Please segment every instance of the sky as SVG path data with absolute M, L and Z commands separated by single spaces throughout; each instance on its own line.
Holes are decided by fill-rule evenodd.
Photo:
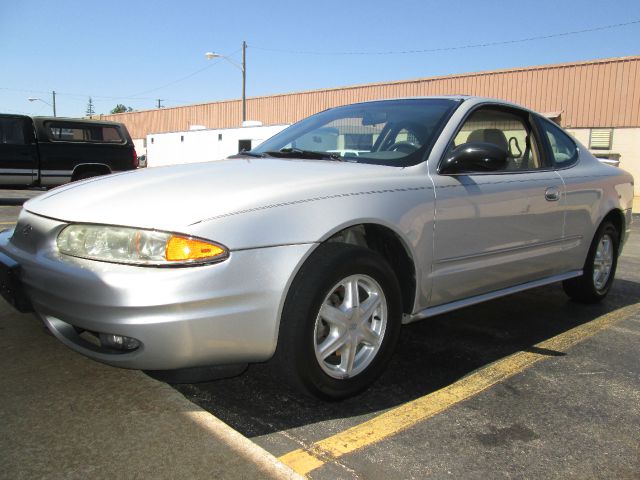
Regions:
M 50 116 L 54 89 L 58 116 L 84 117 L 90 96 L 96 113 L 107 113 L 119 103 L 140 111 L 155 108 L 159 98 L 163 107 L 236 99 L 241 97 L 241 42 L 247 41 L 247 97 L 489 70 L 634 55 L 640 55 L 640 1 L 540 0 L 525 2 L 479 0 L 405 0 L 401 2 L 373 0 L 271 1 L 162 1 L 112 0 L 108 2 L 83 1 L 0 0 L 0 112 Z M 209 60 L 204 55 L 210 50 L 228 57 Z

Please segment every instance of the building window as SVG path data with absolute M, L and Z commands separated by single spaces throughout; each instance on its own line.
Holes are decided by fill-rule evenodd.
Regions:
M 154 139 L 152 136 L 151 138 L 151 142 L 153 145 L 154 141 Z
M 239 140 L 238 145 L 238 151 L 240 152 L 247 151 L 251 150 L 252 147 L 251 143 L 253 142 L 249 139 L 242 139 L 244 140 Z
M 222 139 L 222 134 L 218 134 L 218 141 L 221 141 Z
M 184 143 L 184 136 L 182 136 L 180 138 L 182 143 L 183 141 Z
M 590 134 L 590 149 L 605 150 L 610 150 L 612 146 L 612 139 L 613 129 L 591 129 Z

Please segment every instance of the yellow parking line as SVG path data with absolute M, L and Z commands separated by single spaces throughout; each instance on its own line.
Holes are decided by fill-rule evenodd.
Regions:
M 12 221 L 14 222 L 0 222 L 0 225 L 14 225 L 18 222 Z
M 543 350 L 549 350 L 562 352 L 621 320 L 640 311 L 640 303 L 617 310 L 537 344 L 531 351 L 522 351 L 509 356 L 469 375 L 450 385 L 439 390 L 390 410 L 368 421 L 313 444 L 308 449 L 299 449 L 283 455 L 278 459 L 303 476 L 320 467 L 327 461 L 335 459 L 396 434 L 457 404 L 523 371 L 534 364 L 548 357 Z

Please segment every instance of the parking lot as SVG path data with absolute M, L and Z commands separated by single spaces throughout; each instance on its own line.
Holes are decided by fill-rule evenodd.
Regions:
M 640 328 L 640 221 L 638 217 L 619 264 L 616 283 L 606 302 L 592 307 L 569 302 L 559 285 L 551 285 L 465 309 L 406 326 L 390 367 L 370 390 L 350 400 L 333 403 L 320 402 L 288 391 L 265 365 L 254 365 L 241 377 L 206 383 L 173 386 L 181 393 L 296 470 L 312 479 L 357 478 L 638 478 L 640 474 L 640 363 L 638 359 Z M 14 222 L 20 206 L 0 206 L 0 223 L 6 227 Z
M 176 386 L 182 393 L 299 471 L 315 479 L 346 478 L 637 478 L 640 474 L 640 363 L 638 359 L 640 336 L 640 227 L 637 223 L 620 262 L 614 290 L 603 304 L 588 307 L 568 301 L 559 284 L 544 287 L 406 326 L 391 366 L 372 389 L 349 401 L 328 404 L 311 400 L 284 390 L 262 365 L 254 366 L 242 377 L 205 384 Z

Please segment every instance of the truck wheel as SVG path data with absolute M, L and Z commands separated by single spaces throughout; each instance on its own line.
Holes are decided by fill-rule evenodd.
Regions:
M 277 377 L 282 377 L 299 390 L 324 399 L 337 400 L 351 396 L 365 389 L 381 374 L 391 357 L 400 332 L 402 312 L 400 289 L 394 272 L 382 256 L 368 249 L 340 243 L 329 243 L 319 246 L 297 274 L 292 284 L 283 309 L 277 350 L 272 362 Z
M 570 298 L 581 303 L 597 303 L 606 297 L 613 282 L 616 270 L 619 246 L 619 233 L 614 225 L 609 221 L 604 221 L 597 231 L 591 244 L 583 270 L 583 276 L 563 281 L 563 289 Z

